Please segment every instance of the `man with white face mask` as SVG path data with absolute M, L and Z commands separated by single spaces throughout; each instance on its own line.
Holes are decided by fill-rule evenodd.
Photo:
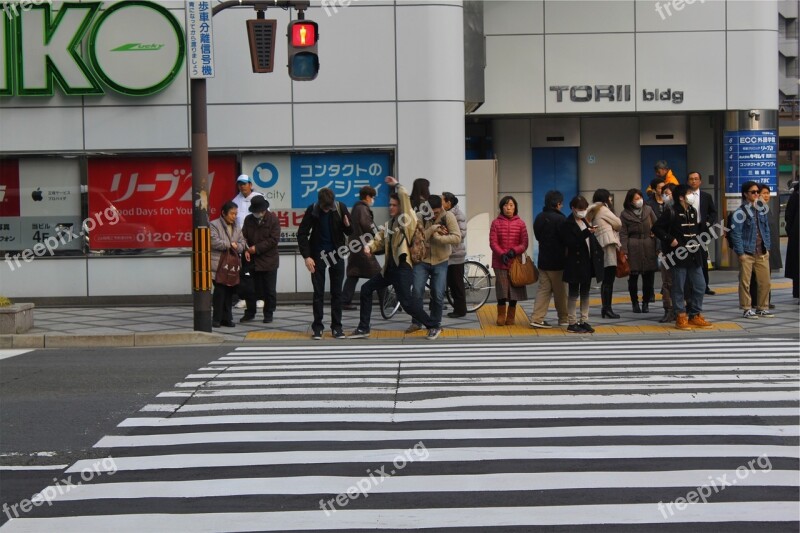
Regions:
M 687 194 L 687 202 L 697 211 L 701 228 L 705 233 L 717 220 L 717 211 L 711 194 L 700 190 L 702 179 L 701 174 L 696 171 L 691 171 L 687 176 L 687 184 L 689 188 L 689 194 Z M 709 288 L 708 259 L 709 256 L 707 246 L 702 246 L 703 261 L 702 266 L 704 279 L 706 283 L 705 295 L 713 295 L 716 293 Z

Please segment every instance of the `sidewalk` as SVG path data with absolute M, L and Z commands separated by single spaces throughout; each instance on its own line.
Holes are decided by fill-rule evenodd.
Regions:
M 0 348 L 32 348 L 53 347 L 66 348 L 170 345 L 240 343 L 247 341 L 310 340 L 311 307 L 307 304 L 297 305 L 279 305 L 272 324 L 263 324 L 260 319 L 244 324 L 237 323 L 244 310 L 234 309 L 235 328 L 218 328 L 212 333 L 193 332 L 193 310 L 191 306 L 159 307 L 35 308 L 34 329 L 24 335 L 0 335 Z M 614 310 L 622 316 L 619 320 L 600 319 L 598 291 L 594 289 L 590 312 L 590 323 L 597 329 L 593 337 L 611 335 L 691 335 L 699 332 L 727 334 L 797 335 L 800 322 L 800 308 L 791 297 L 791 282 L 775 274 L 773 278 L 772 303 L 776 305 L 774 319 L 744 320 L 738 307 L 736 272 L 711 272 L 711 286 L 718 294 L 704 297 L 704 315 L 716 326 L 711 330 L 678 331 L 673 324 L 658 324 L 663 312 L 659 294 L 649 314 L 632 314 L 626 280 L 618 280 L 615 285 Z M 496 307 L 492 300 L 477 312 L 460 319 L 444 318 L 442 338 L 513 338 L 518 340 L 544 336 L 564 336 L 591 337 L 567 333 L 565 328 L 535 329 L 529 327 L 527 314 L 531 313 L 536 286 L 528 289 L 529 299 L 518 307 L 515 327 L 498 327 L 494 325 Z M 409 317 L 401 311 L 390 320 L 381 318 L 376 302 L 373 312 L 371 339 L 423 339 L 425 331 L 407 335 L 403 332 L 410 323 Z M 344 311 L 343 318 L 345 332 L 349 334 L 358 324 L 358 311 Z M 322 342 L 334 342 L 328 330 Z M 551 310 L 548 320 L 555 324 L 555 312 Z M 329 325 L 329 307 L 326 306 L 326 325 Z

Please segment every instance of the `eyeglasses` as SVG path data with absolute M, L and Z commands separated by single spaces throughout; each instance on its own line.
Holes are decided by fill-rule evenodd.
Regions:
M 753 190 L 747 191 L 749 194 L 757 194 L 759 193 L 758 189 Z

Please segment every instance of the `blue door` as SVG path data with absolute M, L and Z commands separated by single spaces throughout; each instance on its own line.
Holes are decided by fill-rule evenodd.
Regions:
M 566 215 L 570 214 L 569 201 L 578 194 L 578 147 L 559 147 L 557 148 L 533 148 L 532 183 L 533 219 L 543 210 L 545 194 L 551 190 L 559 190 L 564 197 L 562 212 Z M 534 259 L 538 260 L 538 243 L 533 236 L 532 227 L 529 236 L 533 244 Z
M 687 172 L 687 150 L 685 145 L 668 145 L 666 146 L 641 146 L 641 191 L 645 192 L 651 181 L 655 176 L 654 167 L 655 163 L 660 160 L 665 160 L 669 165 L 673 173 L 680 183 L 685 183 Z

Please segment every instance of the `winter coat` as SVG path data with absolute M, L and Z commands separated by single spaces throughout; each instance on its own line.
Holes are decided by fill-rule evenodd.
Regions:
M 564 269 L 565 251 L 564 243 L 560 235 L 560 230 L 566 219 L 562 212 L 557 209 L 550 207 L 545 207 L 543 211 L 538 214 L 533 224 L 533 230 L 535 238 L 539 242 L 538 265 L 538 269 L 546 271 L 559 271 Z
M 244 250 L 246 245 L 243 237 L 241 228 L 234 222 L 233 231 L 229 238 L 227 230 L 227 225 L 221 217 L 210 222 L 209 226 L 211 242 L 211 268 L 212 276 L 216 272 L 220 258 L 222 252 L 230 248 L 232 243 L 237 243 L 237 250 L 240 255 Z
M 245 218 L 243 233 L 248 246 L 255 246 L 256 250 L 255 254 L 251 254 L 251 259 L 254 263 L 256 272 L 269 272 L 276 271 L 279 266 L 278 244 L 280 240 L 280 224 L 276 214 L 267 211 L 263 218 L 259 219 L 252 214 Z
M 311 257 L 317 259 L 315 251 L 319 250 L 321 237 L 320 218 L 323 213 L 317 202 L 307 208 L 297 234 L 297 240 L 300 253 L 304 259 Z M 334 208 L 330 210 L 331 236 L 334 250 L 329 260 L 333 261 L 345 260 L 339 254 L 339 249 L 346 246 L 347 236 L 353 233 L 352 223 L 346 227 L 344 223 L 344 217 L 351 218 L 346 206 L 337 201 Z
M 594 234 L 603 250 L 604 254 L 604 267 L 616 266 L 616 249 L 621 245 L 618 232 L 621 228 L 622 224 L 619 218 L 604 204 L 598 202 L 589 207 L 589 213 L 587 216 L 597 228 Z
M 448 261 L 448 265 L 456 265 L 465 263 L 466 251 L 466 246 L 465 244 L 467 232 L 467 225 L 465 216 L 458 206 L 454 206 L 448 211 L 455 216 L 461 235 L 461 243 L 452 246 L 450 257 Z
M 800 205 L 798 194 L 798 184 L 794 188 L 785 207 L 785 216 L 786 230 L 788 238 L 784 275 L 788 278 L 797 279 L 800 274 L 798 266 L 800 259 Z
M 527 250 L 529 242 L 527 229 L 522 219 L 517 214 L 510 218 L 501 213 L 492 223 L 490 229 L 490 245 L 492 252 L 492 268 L 502 270 L 508 270 L 509 266 L 503 264 L 501 256 L 513 249 L 517 257 Z
M 589 283 L 594 276 L 599 283 L 603 278 L 603 251 L 596 238 L 588 229 L 578 225 L 573 214 L 565 218 L 559 229 L 559 235 L 564 245 L 565 251 L 563 274 L 563 282 L 568 283 Z M 585 241 L 589 239 L 589 247 Z
M 461 235 L 459 227 L 454 215 L 448 211 L 442 210 L 439 216 L 426 221 L 421 220 L 422 215 L 418 214 L 418 224 L 422 224 L 424 231 L 426 241 L 429 245 L 425 247 L 425 253 L 422 262 L 432 265 L 436 265 L 448 261 L 451 254 L 452 245 L 460 244 L 461 240 Z M 447 228 L 447 234 L 443 235 L 438 233 L 438 228 L 440 225 Z
M 407 190 L 402 185 L 398 184 L 395 189 L 399 199 L 399 214 L 384 224 L 382 229 L 376 233 L 374 241 L 370 244 L 370 248 L 373 253 L 378 253 L 382 250 L 387 256 L 384 263 L 383 270 L 384 277 L 391 262 L 398 266 L 404 263 L 411 267 L 409 247 L 416 230 L 417 218 L 410 201 Z M 391 254 L 391 261 L 388 255 Z
M 621 250 L 627 257 L 631 272 L 653 272 L 658 270 L 656 244 L 655 238 L 651 236 L 652 228 L 657 219 L 652 209 L 647 205 L 643 205 L 641 215 L 637 216 L 632 209 L 624 209 L 620 216 L 622 227 L 620 231 Z
M 688 204 L 686 209 L 679 203 L 674 203 L 670 208 L 665 210 L 652 229 L 657 238 L 663 240 L 662 249 L 665 255 L 664 260 L 667 269 L 675 266 L 684 268 L 701 267 L 703 262 L 701 247 L 697 237 L 703 229 L 698 221 L 697 211 Z M 677 246 L 670 246 L 673 240 L 677 240 Z
M 381 268 L 376 258 L 372 255 L 367 256 L 361 248 L 361 244 L 355 247 L 351 245 L 351 252 L 348 257 L 346 273 L 347 277 L 360 278 L 370 278 L 380 272 Z M 353 207 L 351 213 L 351 220 L 352 232 L 349 239 L 351 243 L 361 240 L 362 235 L 374 235 L 374 219 L 373 214 L 370 208 L 363 200 L 359 200 Z M 370 242 L 365 237 L 365 242 Z M 358 249 L 357 253 L 352 251 Z

